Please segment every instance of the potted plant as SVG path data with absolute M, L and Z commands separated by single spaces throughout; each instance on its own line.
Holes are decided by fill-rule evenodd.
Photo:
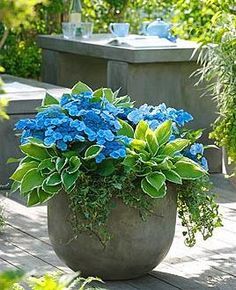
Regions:
M 56 253 L 74 271 L 80 270 L 84 276 L 91 275 L 110 280 L 135 278 L 152 270 L 166 255 L 171 245 L 174 235 L 177 209 L 183 225 L 187 229 L 182 232 L 186 238 L 186 244 L 190 246 L 195 244 L 195 234 L 200 231 L 205 239 L 212 235 L 213 229 L 221 224 L 217 206 L 212 195 L 208 195 L 209 181 L 207 170 L 207 160 L 203 157 L 204 145 L 195 142 L 201 135 L 201 130 L 195 131 L 184 129 L 184 125 L 193 119 L 191 115 L 184 111 L 166 107 L 165 103 L 156 107 L 144 105 L 139 108 L 134 107 L 128 96 L 118 97 L 118 93 L 108 88 L 103 88 L 93 91 L 86 85 L 80 82 L 73 87 L 71 94 L 65 94 L 58 100 L 47 94 L 35 118 L 19 120 L 15 128 L 22 131 L 20 148 L 25 156 L 19 160 L 19 166 L 11 177 L 13 181 L 12 190 L 19 189 L 21 194 L 27 198 L 29 207 L 48 201 L 48 220 L 49 236 Z

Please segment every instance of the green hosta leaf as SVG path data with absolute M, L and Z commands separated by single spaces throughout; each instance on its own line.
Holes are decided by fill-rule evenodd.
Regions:
M 146 142 L 142 140 L 141 140 L 136 139 L 132 140 L 131 144 L 130 142 L 131 148 L 132 148 L 136 150 L 141 151 L 145 149 L 146 147 Z
M 66 164 L 67 164 L 68 160 L 67 158 L 62 158 L 58 157 L 56 160 L 56 165 L 55 163 L 56 169 L 59 173 L 60 173 Z
M 103 93 L 105 97 L 108 101 L 112 103 L 114 99 L 114 95 L 113 91 L 109 88 L 104 88 L 103 91 Z
M 35 189 L 31 191 L 28 195 L 27 206 L 32 206 L 40 204 L 40 201 L 37 189 Z
M 46 183 L 47 180 L 45 180 L 42 185 L 42 189 L 46 192 L 52 195 L 56 194 L 57 193 L 61 190 L 62 186 L 63 185 L 59 184 L 54 186 L 48 186 Z
M 102 150 L 103 148 L 103 146 L 95 145 L 90 146 L 87 150 L 86 150 L 84 159 L 88 160 L 91 159 L 95 158 Z
M 11 186 L 10 192 L 11 194 L 15 192 L 20 189 L 20 185 L 21 183 L 17 181 L 13 181 L 12 185 Z
M 105 160 L 101 163 L 98 166 L 98 174 L 102 176 L 108 176 L 112 174 L 115 170 L 116 169 L 114 163 L 115 162 L 111 159 L 107 159 Z
M 62 153 L 63 157 L 65 157 L 69 159 L 70 158 L 73 156 L 77 156 L 77 152 L 75 151 L 66 151 L 68 152 L 64 152 Z
M 169 160 L 169 157 L 165 157 L 164 160 L 157 165 L 157 168 L 161 170 L 169 170 L 173 168 L 174 166 L 171 160 Z
M 160 172 L 153 172 L 146 176 L 146 181 L 153 187 L 154 187 L 158 192 L 161 187 L 162 187 L 165 182 L 166 178 L 164 174 Z
M 36 168 L 38 167 L 39 163 L 40 162 L 34 161 L 30 161 L 32 162 L 23 163 L 20 165 L 19 166 L 16 170 L 12 175 L 10 178 L 11 179 L 17 181 L 21 182 L 20 181 L 22 180 L 26 173 L 30 171 L 31 169 Z
M 72 94 L 77 95 L 78 95 L 84 92 L 93 92 L 91 88 L 82 82 L 80 82 L 76 84 L 72 89 Z
M 167 188 L 166 184 L 163 184 L 163 185 L 158 192 L 158 198 L 164 198 L 167 192 Z
M 145 137 L 145 139 L 147 143 L 149 150 L 150 154 L 151 152 L 154 157 L 158 151 L 159 147 L 156 137 L 154 133 L 151 129 L 147 129 Z
M 122 135 L 126 136 L 130 138 L 133 138 L 134 136 L 134 131 L 132 127 L 126 122 L 122 120 L 119 120 L 120 123 L 122 127 L 117 133 L 117 135 Z
M 145 121 L 141 120 L 138 124 L 135 130 L 135 134 L 134 135 L 135 139 L 143 140 L 143 141 L 145 140 L 146 132 L 149 127 L 148 123 Z
M 54 97 L 48 93 L 46 93 L 44 100 L 43 98 L 42 106 L 46 106 L 51 105 L 59 104 L 59 101 Z
M 168 142 L 169 139 L 172 133 L 172 122 L 171 120 L 167 120 L 157 127 L 155 131 L 155 135 L 160 146 Z
M 45 184 L 48 186 L 52 186 L 59 185 L 61 182 L 61 175 L 57 172 L 55 172 L 51 174 L 46 180 Z
M 25 195 L 24 194 L 29 192 L 36 188 L 41 186 L 44 180 L 44 178 L 37 169 L 32 169 L 27 173 L 25 174 L 21 182 L 21 186 L 20 188 L 21 194 Z
M 177 173 L 173 170 L 163 170 L 162 172 L 165 176 L 167 180 L 176 184 L 182 184 L 182 179 L 178 173 Z
M 66 191 L 69 192 L 73 189 L 80 174 L 80 171 L 76 171 L 75 173 L 71 174 L 69 174 L 66 170 L 65 168 L 62 173 L 61 179 L 63 184 Z
M 151 197 L 154 198 L 163 198 L 166 194 L 166 186 L 164 183 L 163 185 L 159 190 L 159 191 L 149 183 L 146 179 L 145 177 L 144 179 L 142 179 L 141 183 L 141 187 L 143 191 Z
M 49 158 L 44 160 L 39 164 L 38 169 L 38 170 L 43 171 L 41 170 L 48 169 L 50 171 L 56 170 L 55 169 L 55 163 L 54 163 L 52 158 Z
M 49 148 L 52 146 L 46 146 L 43 142 L 43 141 L 37 138 L 31 137 L 29 139 L 28 137 L 28 142 L 35 145 L 39 147 L 45 148 Z
M 183 179 L 197 179 L 205 175 L 206 173 L 200 166 L 193 162 L 189 160 L 189 162 L 183 161 L 179 161 L 175 163 L 175 169 L 174 169 L 179 176 Z
M 43 148 L 34 144 L 28 143 L 25 144 L 20 146 L 21 151 L 27 155 L 28 156 L 34 158 L 38 160 L 43 160 L 49 158 L 50 156 L 46 148 Z
M 69 161 L 69 169 L 68 167 L 67 172 L 71 174 L 72 173 L 77 172 L 80 167 L 82 163 L 81 162 L 80 158 L 77 156 L 72 156 Z
M 180 152 L 189 145 L 189 140 L 185 139 L 181 139 L 179 138 L 169 143 L 162 149 L 160 153 L 165 155 L 172 156 L 176 153 Z
M 8 157 L 7 164 L 18 163 L 23 159 L 19 158 L 11 158 L 13 157 L 9 158 Z
M 46 202 L 53 197 L 54 194 L 51 194 L 45 191 L 41 188 L 38 188 L 37 191 L 40 203 L 41 204 Z
M 136 156 L 132 156 L 128 155 L 129 156 L 126 156 L 122 163 L 123 165 L 131 168 L 135 166 L 137 162 L 137 158 Z

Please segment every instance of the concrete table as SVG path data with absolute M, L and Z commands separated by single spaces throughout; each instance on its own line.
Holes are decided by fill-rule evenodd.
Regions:
M 136 105 L 140 105 L 146 103 L 155 105 L 164 102 L 169 106 L 177 108 L 182 108 L 190 112 L 194 117 L 194 121 L 191 126 L 194 128 L 205 128 L 203 140 L 204 144 L 210 144 L 214 141 L 208 140 L 208 134 L 211 130 L 210 125 L 216 118 L 215 112 L 216 110 L 215 105 L 209 96 L 200 97 L 204 91 L 204 86 L 198 87 L 194 86 L 198 78 L 189 76 L 198 68 L 197 61 L 197 53 L 193 54 L 198 46 L 195 42 L 179 40 L 176 47 L 160 47 L 138 48 L 123 46 L 113 46 L 107 43 L 110 39 L 110 35 L 94 35 L 92 39 L 88 40 L 66 40 L 61 36 L 40 36 L 38 39 L 38 45 L 43 49 L 43 60 L 42 77 L 43 81 L 62 86 L 70 87 L 80 80 L 88 84 L 94 89 L 103 86 L 108 86 L 115 90 L 121 87 L 121 93 L 130 95 L 136 101 Z M 222 161 L 221 150 L 213 149 L 206 153 L 209 160 L 211 172 L 221 172 L 222 168 Z
M 13 172 L 16 167 L 16 164 L 6 164 L 9 157 L 20 157 L 21 153 L 18 147 L 19 145 L 19 141 L 14 130 L 15 123 L 19 120 L 23 118 L 31 118 L 35 115 L 36 109 L 41 103 L 46 91 L 55 96 L 60 96 L 67 90 L 57 86 L 44 83 L 33 80 L 28 80 L 21 78 L 14 77 L 7 75 L 2 76 L 3 81 L 7 84 L 15 83 L 15 87 L 13 89 L 9 85 L 9 93 L 1 95 L 0 93 L 0 98 L 7 98 L 9 101 L 9 105 L 7 109 L 7 112 L 10 118 L 9 120 L 4 121 L 0 123 L 0 168 L 0 182 L 1 188 L 9 188 L 9 177 Z M 19 85 L 19 91 L 17 91 L 17 84 L 22 84 L 30 86 L 21 89 Z

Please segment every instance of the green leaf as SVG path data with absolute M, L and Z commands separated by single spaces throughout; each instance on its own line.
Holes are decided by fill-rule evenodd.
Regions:
M 20 189 L 20 185 L 21 183 L 17 181 L 13 181 L 12 186 L 11 184 L 10 194 L 14 193 L 15 192 Z
M 103 148 L 103 146 L 97 145 L 93 145 L 91 146 L 85 151 L 85 155 L 84 159 L 87 160 L 95 158 L 102 150 Z
M 168 156 L 172 156 L 177 153 L 180 152 L 190 144 L 189 140 L 185 139 L 178 138 L 173 141 L 169 142 L 161 151 L 160 154 L 163 154 Z
M 31 137 L 27 139 L 29 143 L 33 144 L 40 147 L 46 148 L 50 148 L 52 146 L 46 146 L 43 142 L 43 141 L 37 138 Z
M 9 158 L 8 157 L 7 164 L 18 163 L 23 159 L 19 158 L 11 158 L 13 157 Z
M 61 182 L 61 175 L 57 172 L 52 173 L 49 177 L 47 177 L 45 184 L 48 186 L 52 186 L 59 185 Z
M 30 171 L 31 169 L 36 168 L 38 167 L 39 163 L 35 161 L 30 161 L 32 162 L 23 163 L 20 165 L 18 167 L 15 172 L 14 172 L 10 178 L 11 179 L 17 181 L 21 182 L 20 181 L 22 180 L 26 173 Z
M 111 159 L 107 159 L 105 160 L 101 163 L 98 166 L 98 170 L 97 170 L 99 175 L 104 176 L 108 176 L 112 174 L 114 172 L 116 168 L 115 169 L 114 161 Z
M 55 170 L 55 163 L 54 163 L 52 158 L 47 158 L 49 159 L 46 159 L 42 161 L 41 162 L 38 167 L 38 170 L 43 171 L 41 170 L 48 169 L 50 171 L 51 171 Z
M 141 151 L 145 149 L 146 147 L 146 142 L 142 140 L 134 139 L 130 144 L 131 148 L 136 149 L 136 150 Z
M 135 139 L 143 140 L 143 141 L 145 140 L 146 132 L 149 127 L 148 123 L 146 121 L 142 120 L 138 123 L 138 124 L 135 130 L 135 134 L 134 135 Z
M 80 167 L 82 163 L 81 162 L 80 158 L 77 156 L 72 156 L 69 161 L 69 168 L 67 168 L 67 172 L 71 174 L 72 173 L 77 172 Z
M 29 192 L 36 188 L 41 186 L 44 180 L 44 178 L 37 169 L 32 169 L 25 174 L 21 182 L 21 186 L 20 188 L 21 194 L 25 195 L 24 194 Z
M 70 158 L 73 156 L 77 156 L 77 152 L 75 151 L 66 151 L 68 152 L 63 152 L 62 155 L 63 156 L 69 159 Z
M 126 156 L 122 163 L 123 165 L 131 168 L 135 166 L 137 162 L 137 158 L 136 156 L 132 156 L 128 155 L 129 156 Z
M 42 106 L 46 106 L 51 105 L 59 104 L 59 101 L 54 97 L 47 92 L 43 100 L 42 105 Z
M 45 191 L 41 188 L 38 188 L 37 191 L 40 203 L 41 204 L 46 202 L 54 196 L 54 194 L 51 194 Z
M 147 142 L 148 147 L 150 154 L 151 152 L 154 157 L 158 151 L 159 147 L 156 137 L 154 133 L 151 129 L 147 129 L 145 137 L 146 142 Z
M 167 157 L 163 158 L 165 159 L 160 162 L 159 160 L 160 163 L 157 164 L 157 169 L 160 170 L 172 170 L 170 169 L 174 168 L 174 166 L 172 162 L 169 157 L 168 155 Z M 158 162 L 158 159 L 156 158 L 153 159 L 157 162 Z
M 56 160 L 56 165 L 55 163 L 56 169 L 59 173 L 60 173 L 66 164 L 67 164 L 68 160 L 69 159 L 65 158 L 58 157 Z
M 42 189 L 46 192 L 52 195 L 56 194 L 57 193 L 61 190 L 62 186 L 63 185 L 59 184 L 54 186 L 49 186 L 46 184 L 46 180 L 45 179 L 42 185 Z
M 122 127 L 117 133 L 117 135 L 122 135 L 126 136 L 130 138 L 133 138 L 134 136 L 134 129 L 126 122 L 120 119 L 119 121 Z
M 35 189 L 28 194 L 27 206 L 32 206 L 40 204 L 40 201 L 37 189 Z
M 66 170 L 65 168 L 62 172 L 62 174 L 61 179 L 63 184 L 66 191 L 69 192 L 73 189 L 80 174 L 80 171 L 76 171 L 75 173 L 71 174 L 69 174 Z
M 72 94 L 77 95 L 78 95 L 84 92 L 93 92 L 91 88 L 84 83 L 82 82 L 80 82 L 76 84 L 72 89 Z
M 43 160 L 49 158 L 50 156 L 46 148 L 43 148 L 37 145 L 29 143 L 27 143 L 25 144 L 20 146 L 21 151 L 27 155 L 28 156 L 34 158 L 38 160 Z
M 170 120 L 168 120 L 162 123 L 162 124 L 158 126 L 154 132 L 156 137 L 160 147 L 162 145 L 166 143 L 167 143 L 172 133 L 172 121 Z
M 181 160 L 175 163 L 175 172 L 183 179 L 197 179 L 205 175 L 206 173 L 200 166 L 190 160 L 188 161 L 190 162 L 182 161 Z
M 155 172 L 148 174 L 146 177 L 146 181 L 153 187 L 158 191 L 159 191 L 161 187 L 162 187 L 166 180 L 166 178 L 164 174 L 160 172 Z
M 176 184 L 182 184 L 182 179 L 178 173 L 177 173 L 173 170 L 163 170 L 162 172 L 165 176 L 167 180 Z
M 105 97 L 108 101 L 112 103 L 114 99 L 114 95 L 113 91 L 109 88 L 104 88 L 103 91 L 103 93 Z
M 145 177 L 144 179 L 142 179 L 141 183 L 141 187 L 143 191 L 151 197 L 154 198 L 162 198 L 166 195 L 166 191 L 167 189 L 165 184 L 163 184 L 163 185 L 159 190 L 159 191 L 149 183 L 146 179 Z

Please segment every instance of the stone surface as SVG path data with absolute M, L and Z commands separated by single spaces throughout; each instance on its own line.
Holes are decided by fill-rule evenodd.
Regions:
M 104 246 L 96 235 L 90 235 L 86 233 L 79 233 L 76 239 L 70 221 L 71 212 L 67 198 L 65 193 L 60 193 L 48 202 L 48 228 L 50 240 L 57 255 L 74 271 L 81 271 L 83 276 L 98 276 L 105 280 L 124 280 L 136 278 L 145 275 L 158 265 L 164 258 L 168 252 L 173 240 L 175 230 L 176 216 L 176 193 L 173 187 L 169 187 L 166 197 L 162 199 L 157 199 L 154 210 L 155 214 L 148 217 L 146 221 L 143 221 L 138 210 L 125 206 L 123 202 L 119 199 L 114 199 L 115 206 L 112 210 L 107 223 L 108 230 L 111 235 L 111 240 Z M 80 222 L 78 217 L 78 224 Z
M 92 39 L 87 41 L 77 40 L 66 40 L 59 36 L 39 36 L 38 43 L 43 50 L 43 66 L 42 77 L 44 81 L 67 87 L 71 87 L 72 85 L 80 80 L 88 84 L 94 89 L 104 86 L 110 87 L 114 90 L 121 88 L 121 93 L 130 95 L 137 105 L 147 103 L 155 105 L 164 102 L 169 106 L 178 108 L 182 108 L 190 112 L 194 117 L 194 121 L 191 126 L 195 128 L 204 128 L 205 130 L 201 141 L 206 144 L 210 144 L 214 141 L 208 140 L 208 134 L 211 129 L 211 125 L 216 117 L 216 107 L 210 96 L 201 97 L 206 90 L 206 84 L 196 87 L 195 85 L 198 79 L 190 76 L 198 69 L 197 60 L 198 53 L 196 52 L 197 44 L 193 42 L 185 41 L 180 41 L 176 47 L 137 48 L 107 45 L 110 35 L 95 35 Z M 222 155 L 221 150 L 209 149 L 206 154 L 209 160 L 210 172 L 222 172 Z

